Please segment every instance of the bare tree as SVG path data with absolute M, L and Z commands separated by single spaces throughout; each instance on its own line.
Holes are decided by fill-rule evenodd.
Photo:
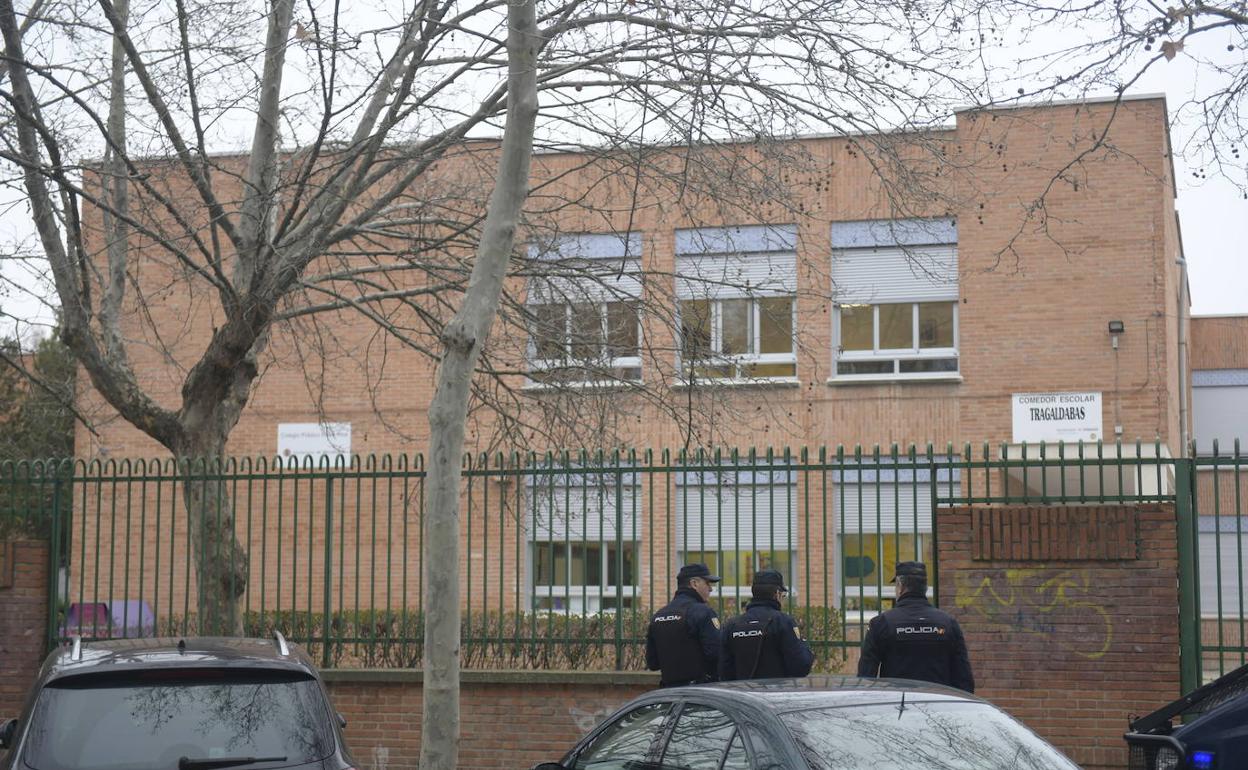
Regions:
M 422 767 L 454 768 L 457 756 L 459 455 L 474 408 L 492 409 L 511 436 L 540 429 L 517 408 L 517 361 L 485 346 L 495 320 L 526 331 L 541 320 L 522 299 L 525 276 L 586 275 L 584 266 L 513 253 L 517 231 L 559 233 L 567 211 L 601 211 L 605 227 L 627 234 L 639 200 L 665 200 L 693 215 L 759 210 L 764 199 L 787 219 L 784 170 L 815 166 L 781 139 L 808 132 L 841 132 L 878 171 L 878 198 L 899 216 L 941 214 L 949 208 L 949 160 L 937 131 L 983 88 L 957 33 L 967 29 L 976 6 L 953 0 L 786 0 L 772 1 L 550 0 L 521 2 L 416 0 L 403 11 L 290 2 L 62 0 L 19 10 L 13 0 L 0 0 L 6 69 L 0 89 L 0 151 L 27 203 L 55 284 L 63 338 L 109 407 L 178 457 L 219 459 L 274 346 L 315 363 L 333 317 L 366 318 L 381 339 L 440 362 L 431 422 L 426 709 Z M 238 599 L 248 582 L 248 556 L 235 540 L 234 510 L 224 489 L 188 477 L 185 492 L 204 629 L 239 630 Z M 581 169 L 548 167 L 530 183 L 532 148 L 581 151 Z M 620 195 L 570 194 L 561 180 L 585 167 Z M 697 407 L 692 389 L 673 402 L 629 381 L 636 394 L 690 415 Z M 159 301 L 183 304 L 182 324 L 157 321 L 149 311 Z M 592 366 L 592 355 L 568 366 Z
M 1248 198 L 1248 7 L 1242 0 L 1194 1 L 1161 4 L 1149 1 L 1039 3 L 1028 0 L 984 3 L 984 18 L 992 17 L 990 40 L 963 33 L 972 45 L 986 45 L 996 51 L 985 55 L 1001 67 L 993 92 L 984 94 L 983 103 L 1035 102 L 1046 98 L 1082 98 L 1090 95 L 1127 94 L 1172 69 L 1186 73 L 1187 96 L 1171 103 L 1178 153 L 1184 156 L 1198 181 L 1214 174 L 1227 178 Z

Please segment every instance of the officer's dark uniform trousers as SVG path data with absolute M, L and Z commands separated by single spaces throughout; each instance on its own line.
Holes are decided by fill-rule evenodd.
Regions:
M 895 603 L 894 608 L 871 619 L 863 644 L 857 675 L 865 677 L 897 677 L 945 684 L 970 692 L 974 692 L 974 680 L 962 631 L 954 618 L 941 610 L 933 607 L 923 595 L 905 595 Z
M 714 681 L 717 673 L 720 648 L 720 636 L 716 613 L 693 588 L 679 588 L 671 602 L 653 615 L 647 632 L 646 657 L 648 670 L 661 670 L 661 687 L 668 687 Z
M 808 676 L 815 657 L 809 646 L 799 637 L 794 619 L 781 611 L 779 601 L 755 599 L 748 604 L 744 613 L 728 621 L 724 626 L 719 674 L 722 680 Z

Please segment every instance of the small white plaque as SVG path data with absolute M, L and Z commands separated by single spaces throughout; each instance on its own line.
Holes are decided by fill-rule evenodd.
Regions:
M 351 423 L 283 423 L 278 425 L 277 438 L 277 454 L 285 460 L 294 459 L 300 461 L 310 457 L 315 461 L 326 455 L 331 461 L 341 458 L 347 461 L 351 452 Z
M 1013 443 L 1018 443 L 1098 441 L 1104 437 L 1102 414 L 1102 394 L 1098 392 L 1058 392 L 1054 393 L 1017 393 L 1012 395 L 1013 429 Z

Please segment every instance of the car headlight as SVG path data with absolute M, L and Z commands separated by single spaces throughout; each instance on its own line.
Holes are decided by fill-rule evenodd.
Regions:
M 1180 758 L 1179 754 L 1172 748 L 1168 747 L 1162 747 L 1157 752 L 1154 762 L 1154 770 L 1177 770 L 1179 766 Z

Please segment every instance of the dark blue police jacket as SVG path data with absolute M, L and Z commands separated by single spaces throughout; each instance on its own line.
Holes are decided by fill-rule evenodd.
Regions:
M 930 604 L 924 595 L 908 594 L 896 601 L 894 608 L 873 618 L 863 640 L 858 675 L 864 677 L 893 677 L 928 681 L 951 686 L 974 693 L 974 680 L 962 630 L 953 617 Z
M 801 637 L 794 618 L 782 612 L 779 601 L 754 599 L 748 604 L 744 613 L 725 623 L 721 643 L 722 648 L 719 672 L 721 680 L 754 678 L 803 677 L 809 675 L 814 659 L 814 653 Z
M 653 615 L 647 631 L 646 648 L 647 669 L 661 671 L 661 686 L 675 686 L 716 680 L 720 647 L 719 621 L 716 613 L 693 588 L 684 587 L 678 589 L 671 602 Z

